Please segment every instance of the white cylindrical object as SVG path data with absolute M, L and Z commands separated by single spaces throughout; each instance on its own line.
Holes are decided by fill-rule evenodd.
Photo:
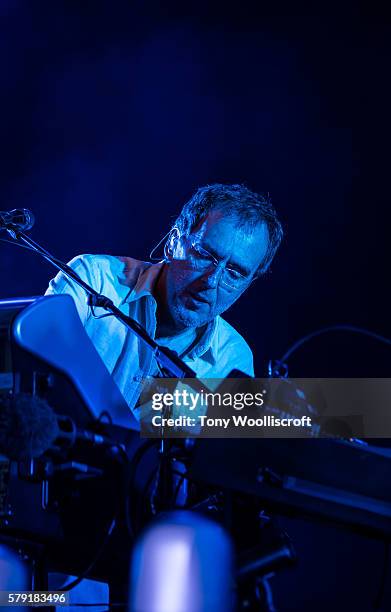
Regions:
M 229 612 L 233 610 L 233 552 L 230 538 L 221 526 L 204 517 L 191 512 L 182 511 L 163 514 L 157 522 L 151 525 L 135 545 L 131 567 L 129 608 L 131 612 Z

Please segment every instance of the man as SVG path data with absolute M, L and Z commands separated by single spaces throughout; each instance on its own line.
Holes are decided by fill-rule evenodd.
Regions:
M 202 378 L 224 378 L 233 368 L 253 376 L 253 360 L 251 350 L 239 333 L 220 316 L 236 301 L 256 278 L 267 271 L 282 238 L 282 230 L 271 202 L 241 185 L 212 184 L 198 189 L 191 199 L 186 203 L 168 235 L 164 247 L 164 259 L 155 265 L 130 258 L 102 255 L 82 255 L 72 260 L 69 265 L 94 289 L 112 299 L 115 305 L 142 324 L 157 342 L 175 351 Z M 100 309 L 90 310 L 83 290 L 60 273 L 51 282 L 46 294 L 69 293 L 73 297 L 86 330 L 130 407 L 135 412 L 143 378 L 158 374 L 158 368 L 150 351 L 139 342 L 136 336 L 112 316 L 96 320 L 104 312 Z
M 185 205 L 169 233 L 164 246 L 164 259 L 155 265 L 129 258 L 104 255 L 81 255 L 69 263 L 80 277 L 97 291 L 107 296 L 126 314 L 137 320 L 158 343 L 173 350 L 202 378 L 221 378 L 227 376 L 234 368 L 253 376 L 253 360 L 251 350 L 239 333 L 220 316 L 239 298 L 257 276 L 266 272 L 281 241 L 282 230 L 273 208 L 268 200 L 243 186 L 214 184 L 200 188 Z M 141 411 L 137 406 L 143 378 L 160 373 L 151 353 L 135 335 L 112 316 L 97 319 L 105 312 L 98 308 L 93 310 L 88 306 L 85 292 L 60 272 L 51 282 L 46 294 L 68 293 L 73 297 L 82 321 L 88 334 L 133 412 L 139 418 Z M 106 592 L 101 596 L 95 595 L 95 600 L 104 601 L 107 596 Z

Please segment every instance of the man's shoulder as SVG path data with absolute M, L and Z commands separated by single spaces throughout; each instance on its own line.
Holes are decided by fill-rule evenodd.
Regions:
M 218 316 L 216 320 L 217 321 L 216 334 L 218 340 L 219 346 L 219 350 L 229 348 L 227 347 L 232 347 L 235 351 L 239 348 L 244 353 L 252 356 L 252 351 L 250 347 L 246 341 L 243 337 L 230 323 L 220 316 Z
M 88 271 L 90 276 L 94 278 L 96 284 L 100 284 L 123 285 L 130 288 L 136 284 L 138 278 L 143 271 L 152 265 L 147 262 L 141 261 L 131 257 L 110 255 L 106 254 L 82 254 L 73 258 L 69 263 L 72 268 L 76 269 L 82 266 Z
M 68 264 L 72 266 L 83 263 L 88 266 L 91 267 L 108 270 L 113 269 L 116 271 L 127 271 L 129 272 L 135 269 L 143 270 L 151 265 L 150 263 L 138 260 L 134 258 L 126 256 L 120 256 L 104 254 L 81 254 L 74 257 Z

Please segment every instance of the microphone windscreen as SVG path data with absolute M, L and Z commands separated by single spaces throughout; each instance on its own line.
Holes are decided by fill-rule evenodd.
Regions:
M 0 453 L 14 460 L 21 460 L 38 457 L 51 447 L 59 433 L 57 418 L 54 412 L 45 400 L 25 393 L 0 396 Z
M 22 231 L 26 231 L 32 229 L 35 224 L 35 217 L 31 210 L 26 209 L 22 209 L 23 213 L 23 218 L 21 222 L 22 226 L 22 228 L 21 226 Z

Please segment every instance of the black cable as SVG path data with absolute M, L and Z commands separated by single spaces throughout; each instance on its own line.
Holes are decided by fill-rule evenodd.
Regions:
M 181 473 L 174 491 L 173 498 L 173 506 L 176 507 L 176 503 L 181 487 L 186 479 L 188 483 L 188 477 L 187 479 L 186 473 Z
M 61 588 L 61 591 L 69 591 L 76 587 L 82 580 L 88 576 L 101 556 L 108 543 L 116 525 L 118 510 L 117 509 L 114 517 L 110 523 L 109 527 L 106 533 L 103 541 L 97 552 L 88 566 L 78 577 L 66 585 Z
M 14 241 L 6 239 L 0 239 L 1 242 L 8 243 L 15 245 L 17 245 L 20 247 L 33 252 L 36 252 L 33 248 L 26 245 L 19 244 Z
M 63 264 L 58 258 L 56 258 L 48 251 L 41 246 L 37 244 L 34 240 L 30 238 L 31 243 L 35 246 L 32 247 L 25 244 L 22 244 L 17 240 L 0 239 L 3 242 L 7 242 L 12 244 L 39 254 L 45 257 L 45 255 L 50 257 L 57 263 Z
M 117 521 L 120 509 L 120 504 L 115 509 L 113 517 L 106 532 L 102 543 L 92 560 L 86 569 L 76 578 L 65 586 L 60 589 L 63 591 L 69 591 L 76 587 L 80 582 L 90 574 L 103 553 L 107 545 L 116 526 Z M 120 444 L 115 447 L 120 451 L 120 455 L 125 459 L 125 464 L 130 461 L 126 452 Z
M 297 349 L 310 340 L 322 334 L 334 331 L 345 331 L 365 335 L 373 339 L 391 346 L 391 340 L 381 335 L 366 329 L 349 325 L 333 325 L 315 331 L 301 338 L 292 345 L 285 353 L 280 360 L 280 362 L 285 363 Z
M 132 521 L 130 507 L 130 498 L 133 491 L 135 476 L 136 478 L 137 469 L 146 452 L 159 443 L 159 440 L 153 439 L 146 441 L 143 445 L 138 448 L 129 464 L 128 472 L 125 477 L 125 520 L 129 536 L 134 540 L 135 534 L 134 524 L 133 526 Z
M 195 482 L 189 476 L 187 472 L 181 472 L 175 469 L 171 469 L 171 473 L 179 476 L 179 482 L 177 483 L 174 491 L 171 505 L 175 508 L 176 499 L 179 493 L 180 488 L 184 480 L 186 480 L 189 482 Z M 153 472 L 150 476 L 146 484 L 143 489 L 140 497 L 141 501 L 141 505 L 143 504 L 153 481 L 155 478 L 155 488 L 152 494 L 155 493 L 156 494 L 157 489 L 156 484 L 158 485 L 160 475 L 157 469 L 157 473 Z M 153 505 L 152 507 L 153 502 L 151 498 L 151 510 L 154 515 L 158 513 Z
M 152 473 L 148 479 L 146 484 L 143 489 L 140 499 L 141 499 L 141 505 L 143 505 L 146 497 L 151 486 L 154 482 L 154 487 L 151 493 L 150 500 L 150 508 L 153 515 L 157 515 L 157 511 L 152 497 L 156 497 L 160 480 L 160 476 L 161 464 L 158 465 L 157 471 Z
M 89 309 L 90 307 L 92 317 L 96 320 L 99 320 L 104 318 L 109 317 L 115 316 L 114 313 L 107 313 L 100 315 L 99 316 L 95 314 L 94 306 L 91 304 L 89 304 Z

